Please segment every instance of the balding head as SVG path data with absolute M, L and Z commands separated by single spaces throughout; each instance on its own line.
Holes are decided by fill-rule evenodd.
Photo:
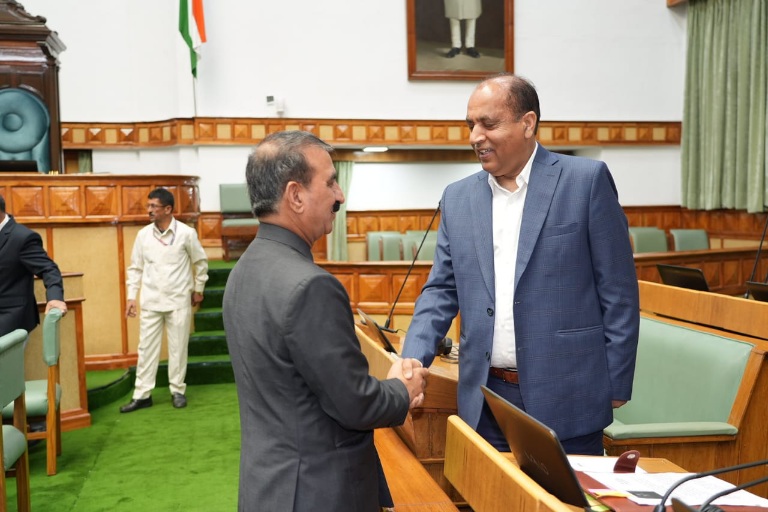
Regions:
M 530 81 L 520 76 L 509 73 L 503 73 L 487 78 L 478 84 L 476 91 L 491 84 L 502 88 L 506 94 L 506 103 L 509 110 L 515 119 L 519 119 L 528 112 L 533 112 L 536 116 L 536 122 L 534 128 L 534 134 L 537 134 L 540 117 L 540 108 L 538 95 L 534 86 Z

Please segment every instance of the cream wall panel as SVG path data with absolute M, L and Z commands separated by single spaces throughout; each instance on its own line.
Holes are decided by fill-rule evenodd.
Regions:
M 143 226 L 141 225 L 135 226 L 125 225 L 123 228 L 123 253 L 124 255 L 123 268 L 127 269 L 130 264 L 131 253 L 136 236 L 138 232 Z M 139 315 L 134 318 L 126 318 L 128 342 L 128 353 L 137 353 L 139 339 Z M 140 291 L 137 299 L 140 307 Z
M 96 354 L 121 354 L 121 341 L 120 320 L 121 310 L 119 293 L 120 289 L 118 269 L 112 262 L 118 262 L 117 227 L 104 227 L 54 228 L 53 236 L 55 260 L 63 272 L 83 272 L 83 288 L 85 299 L 83 306 L 83 314 L 85 355 Z

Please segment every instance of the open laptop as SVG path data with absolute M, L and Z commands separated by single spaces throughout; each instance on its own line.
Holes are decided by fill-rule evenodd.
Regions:
M 357 311 L 365 327 L 368 334 L 372 339 L 381 343 L 387 351 L 397 355 L 397 351 L 384 333 L 379 325 L 368 315 L 359 308 Z
M 710 291 L 705 277 L 701 269 L 674 265 L 662 264 L 656 264 L 657 268 L 663 283 L 667 285 L 702 291 Z
M 746 284 L 748 290 L 754 299 L 754 300 L 759 301 L 768 302 L 768 283 L 764 283 L 751 281 L 747 281 Z
M 579 507 L 589 507 L 590 505 L 568 460 L 565 452 L 554 431 L 500 396 L 485 386 L 481 386 L 482 392 L 514 455 L 521 469 L 544 489 L 565 503 Z

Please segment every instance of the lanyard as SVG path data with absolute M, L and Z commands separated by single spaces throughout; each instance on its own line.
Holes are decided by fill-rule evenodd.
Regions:
M 169 243 L 167 243 L 157 236 L 157 235 L 153 229 L 153 234 L 154 238 L 164 246 L 166 246 L 173 245 L 176 235 L 177 221 L 174 217 L 173 232 L 172 237 Z

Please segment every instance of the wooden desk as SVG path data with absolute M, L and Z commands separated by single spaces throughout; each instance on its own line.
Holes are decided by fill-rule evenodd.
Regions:
M 431 367 L 424 404 L 410 412 L 404 424 L 394 429 L 440 487 L 457 503 L 465 501 L 455 491 L 445 477 L 443 470 L 445 454 L 445 441 L 447 418 L 457 412 L 456 392 L 458 379 L 458 364 L 451 364 L 437 358 Z M 356 328 L 361 347 L 368 360 L 370 374 L 381 379 L 385 379 L 393 360 L 391 354 L 385 351 L 383 346 L 373 340 L 364 326 L 357 325 Z M 401 346 L 400 338 L 390 338 L 398 352 Z
M 457 416 L 451 416 L 448 420 L 445 466 L 445 473 L 448 479 L 467 501 L 475 512 L 506 512 L 512 510 L 519 512 L 533 511 L 540 512 L 582 512 L 581 508 L 565 504 L 542 488 L 520 469 L 511 454 L 501 453 L 493 447 Z M 642 457 L 639 465 L 648 472 L 685 472 L 684 469 L 664 459 Z M 623 512 L 650 512 L 652 507 L 637 505 L 625 499 L 605 499 L 605 503 Z M 735 512 L 765 510 L 751 507 L 725 507 L 724 511 Z M 581 478 L 589 478 L 582 474 Z
M 376 446 L 393 499 L 394 504 L 397 512 L 458 512 L 457 508 L 448 496 L 430 476 L 427 471 L 415 458 L 413 454 L 393 429 L 378 429 L 373 433 Z

